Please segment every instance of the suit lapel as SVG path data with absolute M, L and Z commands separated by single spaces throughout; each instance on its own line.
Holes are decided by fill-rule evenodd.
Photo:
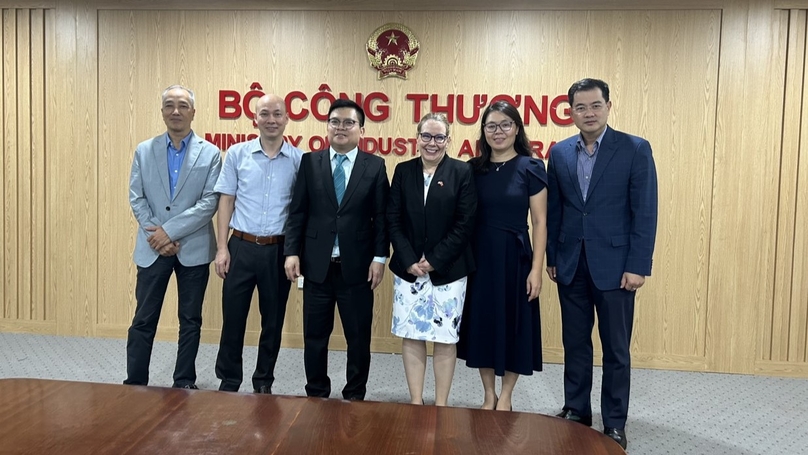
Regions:
M 170 184 L 168 174 L 167 147 L 167 135 L 164 133 L 153 140 L 151 152 L 152 158 L 156 164 L 155 169 L 156 169 L 165 192 L 166 199 L 171 201 Z
M 330 160 L 330 151 L 327 149 L 321 152 L 320 151 L 319 162 L 320 172 L 324 177 L 324 184 L 328 198 L 334 207 L 335 210 L 338 210 L 339 206 L 337 202 L 335 187 L 334 189 L 333 176 Z M 345 197 L 343 196 L 343 202 Z
M 584 202 L 577 173 L 577 141 L 572 140 L 568 148 L 564 154 L 564 158 L 566 161 L 568 171 L 570 176 L 570 180 L 578 197 L 578 201 L 582 206 Z
M 588 194 L 592 195 L 594 190 L 608 165 L 614 156 L 615 152 L 615 146 L 614 133 L 612 129 L 608 128 L 598 149 L 598 155 L 593 169 L 592 178 L 589 187 Z
M 359 184 L 367 167 L 367 157 L 364 151 L 358 150 L 355 162 L 351 174 L 342 202 L 343 207 L 347 203 Z M 336 195 L 335 200 L 336 202 Z
M 201 139 L 193 133 L 188 141 L 186 153 L 181 166 L 176 187 L 174 193 L 175 199 L 181 190 L 198 158 L 202 148 L 201 145 Z

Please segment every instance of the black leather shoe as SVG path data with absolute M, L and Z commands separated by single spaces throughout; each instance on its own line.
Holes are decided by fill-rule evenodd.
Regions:
M 591 427 L 592 423 L 592 419 L 591 415 L 587 416 L 582 416 L 569 409 L 564 409 L 562 412 L 556 415 L 558 417 L 578 423 Z
M 263 394 L 272 394 L 271 387 L 272 386 L 263 385 L 254 390 L 254 393 Z
M 625 450 L 627 446 L 627 439 L 626 434 L 624 430 L 606 427 L 603 431 L 604 434 L 615 441 Z

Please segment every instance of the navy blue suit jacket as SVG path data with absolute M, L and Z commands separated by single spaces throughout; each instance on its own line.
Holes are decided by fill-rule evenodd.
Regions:
M 652 261 L 657 225 L 657 177 L 650 144 L 645 139 L 607 128 L 599 148 L 586 201 L 583 199 L 577 175 L 577 135 L 556 144 L 551 148 L 548 166 L 548 218 L 547 267 L 556 267 L 556 280 L 563 285 L 570 284 L 576 272 L 582 244 L 585 243 L 587 262 L 595 286 L 601 290 L 619 289 L 624 271 L 648 277 L 651 273 Z

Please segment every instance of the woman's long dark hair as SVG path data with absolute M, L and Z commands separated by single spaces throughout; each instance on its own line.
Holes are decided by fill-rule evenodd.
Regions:
M 479 142 L 481 155 L 470 160 L 475 173 L 487 173 L 491 166 L 491 161 L 492 149 L 485 137 L 484 127 L 491 112 L 499 112 L 510 118 L 518 129 L 514 144 L 514 149 L 518 155 L 528 156 L 532 156 L 532 150 L 528 139 L 524 129 L 523 121 L 519 112 L 513 105 L 506 101 L 500 100 L 489 105 L 483 113 L 480 124 L 480 137 Z

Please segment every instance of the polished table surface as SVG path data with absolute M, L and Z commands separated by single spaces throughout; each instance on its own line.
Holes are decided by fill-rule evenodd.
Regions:
M 384 402 L 350 402 L 342 400 L 164 388 L 31 379 L 0 379 L 0 453 L 63 454 L 87 454 L 91 453 L 200 454 L 242 453 L 251 454 L 571 454 L 624 454 L 620 446 L 595 430 L 554 417 L 528 413 L 487 411 L 463 408 L 443 408 Z

